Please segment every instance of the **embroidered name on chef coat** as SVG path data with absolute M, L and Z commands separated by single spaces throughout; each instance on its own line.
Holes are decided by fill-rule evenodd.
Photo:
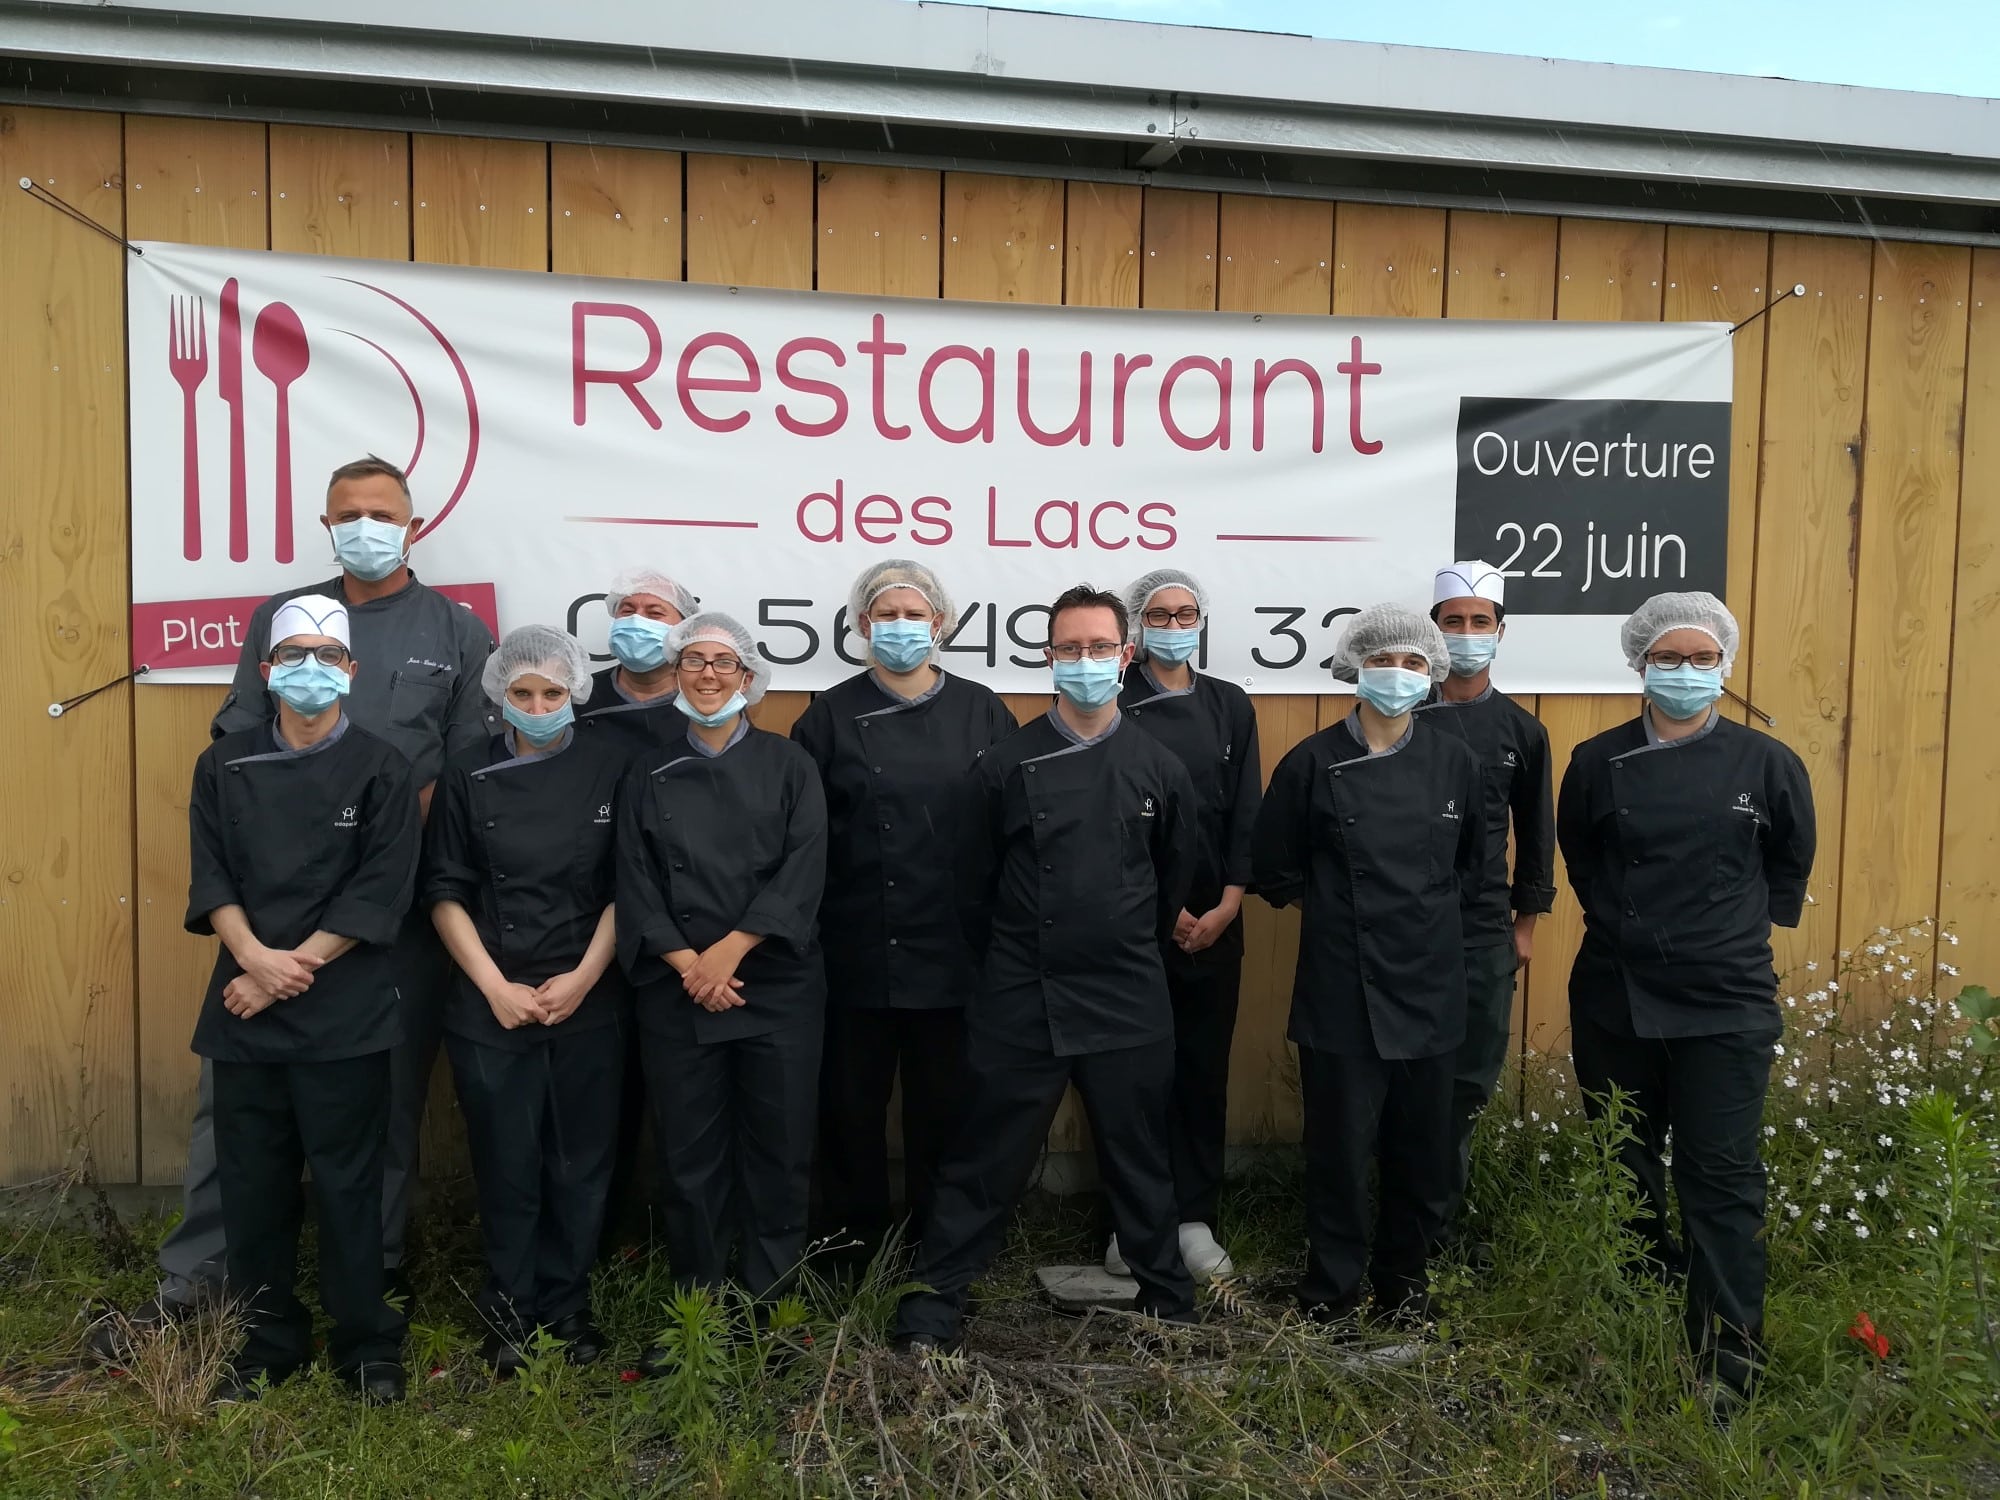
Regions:
M 350 829 L 358 826 L 358 807 L 349 806 L 341 808 L 340 815 L 334 822 L 333 826 L 337 828 Z

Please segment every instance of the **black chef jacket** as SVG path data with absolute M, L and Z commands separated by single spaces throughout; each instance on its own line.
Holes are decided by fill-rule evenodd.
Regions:
M 391 948 L 413 897 L 421 840 L 416 783 L 403 754 L 348 720 L 332 736 L 301 752 L 282 744 L 270 720 L 212 742 L 197 759 L 190 796 L 191 882 L 185 926 L 190 932 L 212 937 L 211 913 L 222 906 L 240 905 L 256 938 L 268 947 L 289 951 L 320 930 L 357 940 L 356 946 L 316 971 L 310 988 L 245 1020 L 226 1011 L 222 991 L 242 970 L 226 945 L 220 947 L 194 1033 L 192 1050 L 214 1060 L 253 1062 L 333 1061 L 385 1051 L 401 1039 Z
M 483 690 L 480 674 L 494 643 L 485 625 L 469 610 L 416 581 L 414 573 L 406 586 L 392 595 L 347 607 L 357 672 L 342 709 L 358 725 L 395 747 L 410 761 L 419 788 L 436 781 L 448 756 L 483 746 L 500 728 L 500 717 Z M 210 729 L 215 737 L 269 723 L 275 709 L 259 666 L 269 655 L 271 621 L 280 603 L 300 595 L 317 593 L 344 603 L 343 576 L 273 595 L 253 612 L 232 686 Z
M 965 773 L 986 750 L 1018 731 L 1017 721 L 995 693 L 978 684 L 945 673 L 925 696 L 909 701 L 882 688 L 872 671 L 863 671 L 815 697 L 793 727 L 791 738 L 813 758 L 824 783 L 829 825 L 828 870 L 819 923 L 832 1002 L 863 1008 L 933 1009 L 962 1007 L 973 988 L 973 965 L 951 898 Z
M 688 734 L 662 759 L 643 758 L 630 764 L 621 787 L 617 826 L 616 920 L 620 961 L 636 987 L 639 1028 L 676 1041 L 708 1043 L 767 1034 L 819 1015 L 825 1002 L 825 974 L 815 931 L 825 874 L 828 819 L 819 776 L 809 757 L 785 738 L 746 725 L 739 738 L 718 755 L 705 755 Z M 687 948 L 703 952 L 733 930 L 764 936 L 736 970 L 745 1004 L 712 1014 L 688 997 L 663 954 Z
M 579 965 L 614 894 L 614 807 L 627 758 L 607 741 L 572 732 L 561 747 L 533 757 L 516 757 L 506 736 L 496 736 L 483 751 L 453 757 L 439 783 L 426 829 L 421 901 L 426 908 L 448 899 L 465 907 L 487 953 L 507 979 L 533 987 Z M 503 1027 L 474 982 L 459 971 L 442 1022 L 451 1031 L 486 1045 L 523 1051 L 558 1038 L 615 1023 L 630 991 L 614 961 L 568 1019 L 557 1026 Z
M 1262 796 L 1262 773 L 1255 714 L 1247 694 L 1233 683 L 1196 672 L 1188 692 L 1164 693 L 1139 663 L 1126 672 L 1120 699 L 1121 712 L 1180 758 L 1193 784 L 1199 841 L 1193 875 L 1183 907 L 1198 919 L 1219 904 L 1224 886 L 1251 884 L 1251 837 Z M 1168 965 L 1196 970 L 1239 963 L 1244 946 L 1241 916 L 1208 948 L 1190 956 L 1170 941 L 1165 948 Z
M 1503 693 L 1489 686 L 1477 699 L 1452 703 L 1435 694 L 1417 710 L 1422 722 L 1462 738 L 1474 752 L 1480 766 L 1486 834 L 1486 868 L 1466 912 L 1465 940 L 1468 946 L 1512 945 L 1514 914 L 1547 914 L 1554 904 L 1555 818 L 1548 735 L 1540 722 Z M 1510 819 L 1515 844 L 1511 881 L 1507 856 Z
M 1557 825 L 1568 875 L 1585 912 L 1585 935 L 1570 978 L 1571 1011 L 1617 1033 L 1664 1038 L 1782 1030 L 1769 937 L 1771 925 L 1797 926 L 1816 847 L 1815 812 L 1807 773 L 1797 754 L 1769 736 L 1716 715 L 1696 737 L 1653 744 L 1642 716 L 1580 744 L 1563 778 Z
M 675 692 L 642 702 L 629 701 L 618 690 L 615 677 L 620 668 L 616 663 L 593 674 L 590 698 L 576 710 L 576 724 L 583 737 L 607 740 L 628 760 L 639 754 L 655 755 L 654 765 L 667 757 L 662 752 L 684 748 L 689 721 L 675 706 Z
M 1258 892 L 1275 906 L 1301 901 L 1304 910 L 1287 1037 L 1295 1043 L 1338 1054 L 1400 1060 L 1431 1058 L 1458 1048 L 1465 1032 L 1466 994 L 1462 951 L 1463 910 L 1475 897 L 1487 865 L 1479 766 L 1464 742 L 1415 718 L 1399 745 L 1371 756 L 1352 715 L 1299 743 L 1279 764 L 1264 800 L 1254 835 L 1253 864 Z
M 968 939 L 982 965 L 981 985 L 967 1016 L 969 1035 L 1066 1056 L 1140 1046 L 1172 1036 L 1173 1024 L 1161 953 L 1182 908 L 1198 845 L 1193 787 L 1179 760 L 1149 735 L 1129 731 L 1121 718 L 1101 737 L 1080 745 L 1049 711 L 988 752 L 970 773 L 958 894 Z

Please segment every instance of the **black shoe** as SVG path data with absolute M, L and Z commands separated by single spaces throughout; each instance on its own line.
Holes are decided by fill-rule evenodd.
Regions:
M 194 1304 L 156 1296 L 125 1313 L 113 1310 L 100 1317 L 90 1330 L 86 1342 L 87 1349 L 96 1358 L 107 1365 L 121 1366 L 130 1358 L 134 1338 L 155 1334 L 168 1325 L 195 1312 Z
M 480 1352 L 482 1360 L 491 1367 L 496 1378 L 507 1379 L 518 1374 L 527 1367 L 527 1358 L 517 1339 L 496 1331 L 489 1331 L 483 1339 Z
M 927 1332 L 898 1333 L 893 1336 L 891 1343 L 892 1349 L 899 1356 L 916 1362 L 930 1355 L 952 1354 L 958 1352 L 963 1346 L 962 1334 L 945 1337 Z
M 565 1344 L 565 1357 L 571 1365 L 582 1367 L 594 1364 L 603 1356 L 607 1342 L 588 1309 L 563 1317 L 548 1329 L 550 1335 Z
M 404 1370 L 399 1363 L 377 1362 L 362 1365 L 352 1372 L 344 1373 L 341 1378 L 365 1405 L 384 1405 L 400 1403 L 407 1397 L 407 1384 Z
M 664 1345 L 652 1345 L 643 1350 L 635 1365 L 635 1372 L 641 1379 L 654 1379 L 668 1373 L 674 1363 L 670 1350 Z

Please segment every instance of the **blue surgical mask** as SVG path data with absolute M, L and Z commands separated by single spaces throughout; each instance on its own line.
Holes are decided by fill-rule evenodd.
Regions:
M 351 679 L 344 670 L 326 664 L 309 655 L 299 663 L 274 666 L 268 684 L 271 692 L 298 712 L 309 717 L 317 717 L 350 691 Z
M 1084 658 L 1074 662 L 1057 661 L 1053 663 L 1054 684 L 1057 691 L 1080 710 L 1091 711 L 1104 707 L 1117 697 L 1120 686 L 1121 661 L 1117 655 L 1102 661 Z
M 696 708 L 685 693 L 679 694 L 674 700 L 675 706 L 693 722 L 704 727 L 715 728 L 746 709 L 747 703 L 743 693 L 737 690 L 716 712 L 705 714 Z
M 1723 680 L 1720 668 L 1703 669 L 1684 663 L 1676 668 L 1662 668 L 1648 663 L 1643 670 L 1644 695 L 1672 720 L 1692 719 L 1715 703 L 1722 696 Z
M 377 521 L 366 517 L 333 525 L 330 529 L 336 558 L 344 571 L 359 579 L 372 582 L 385 579 L 405 561 L 407 527 Z
M 1364 667 L 1359 670 L 1358 695 L 1388 718 L 1400 717 L 1424 701 L 1431 691 L 1432 680 L 1429 674 L 1413 672 L 1399 667 Z
M 1147 657 L 1175 665 L 1186 663 L 1196 654 L 1202 634 L 1200 628 L 1156 628 L 1148 626 L 1143 628 L 1143 642 Z
M 502 704 L 502 717 L 527 741 L 538 748 L 549 744 L 574 722 L 573 704 L 566 700 L 553 711 L 540 714 L 529 713 L 510 700 Z
M 911 672 L 928 660 L 934 644 L 931 622 L 922 620 L 894 619 L 870 621 L 869 636 L 871 652 L 878 663 L 888 671 L 899 673 Z
M 638 615 L 618 617 L 610 627 L 609 648 L 623 666 L 634 672 L 651 672 L 666 663 L 666 642 L 671 627 L 664 622 Z
M 1475 676 L 1490 666 L 1495 657 L 1499 640 L 1498 633 L 1486 634 L 1446 634 L 1445 638 L 1452 674 L 1459 676 Z

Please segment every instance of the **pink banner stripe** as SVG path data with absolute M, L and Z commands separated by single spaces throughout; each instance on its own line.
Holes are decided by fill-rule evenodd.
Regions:
M 676 526 L 731 529 L 758 529 L 759 523 L 752 521 L 732 521 L 674 518 L 597 516 L 573 516 L 565 519 L 575 523 Z

